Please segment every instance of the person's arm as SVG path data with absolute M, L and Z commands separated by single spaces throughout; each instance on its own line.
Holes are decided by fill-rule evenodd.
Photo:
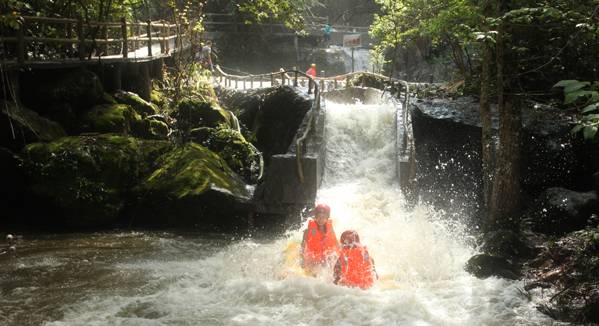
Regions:
M 338 258 L 334 267 L 334 279 L 333 283 L 337 285 L 339 281 L 341 276 L 341 264 L 340 259 L 342 258 Z
M 307 234 L 308 234 L 308 230 L 307 228 L 304 232 L 302 241 L 300 249 L 300 265 L 303 269 L 304 265 L 304 254 L 306 242 Z

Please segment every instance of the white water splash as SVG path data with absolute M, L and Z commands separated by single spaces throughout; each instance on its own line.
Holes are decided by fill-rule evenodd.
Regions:
M 282 278 L 282 251 L 290 241 L 300 241 L 302 229 L 290 230 L 285 237 L 273 241 L 241 240 L 217 250 L 206 257 L 198 258 L 189 252 L 201 252 L 203 247 L 188 239 L 163 239 L 157 241 L 155 250 L 162 253 L 156 258 L 120 262 L 113 267 L 122 275 L 144 275 L 144 285 L 125 294 L 118 292 L 95 293 L 81 302 L 64 308 L 64 319 L 49 324 L 56 325 L 547 325 L 551 320 L 535 310 L 534 305 L 518 293 L 519 283 L 495 278 L 479 280 L 463 271 L 463 265 L 474 252 L 460 224 L 440 220 L 432 208 L 419 206 L 412 210 L 404 209 L 401 195 L 394 183 L 393 142 L 393 106 L 343 105 L 327 103 L 327 167 L 324 183 L 318 194 L 319 200 L 331 204 L 335 230 L 338 236 L 344 229 L 356 229 L 375 260 L 379 275 L 384 279 L 367 291 L 336 286 L 330 282 L 332 273 L 325 271 L 317 278 L 294 275 Z

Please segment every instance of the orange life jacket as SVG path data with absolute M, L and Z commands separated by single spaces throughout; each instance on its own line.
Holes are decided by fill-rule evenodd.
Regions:
M 341 272 L 338 284 L 351 287 L 359 287 L 363 289 L 369 288 L 373 285 L 374 279 L 374 270 L 372 262 L 366 247 L 360 245 L 356 245 L 352 247 L 344 247 L 341 251 L 339 259 L 341 267 Z
M 331 220 L 328 220 L 325 226 L 326 230 L 326 234 L 320 231 L 315 220 L 312 219 L 309 221 L 303 254 L 304 263 L 310 265 L 322 264 L 330 254 L 336 253 L 337 249 L 337 243 L 336 236 L 333 229 Z

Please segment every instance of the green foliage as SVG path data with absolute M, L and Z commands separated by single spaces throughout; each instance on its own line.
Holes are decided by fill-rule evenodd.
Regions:
M 304 26 L 304 18 L 302 14 L 307 12 L 311 8 L 315 6 L 323 6 L 318 0 L 242 0 L 237 3 L 238 11 L 249 15 L 246 20 L 246 23 L 251 23 L 252 21 L 263 22 L 270 20 L 280 21 L 290 28 L 297 30 L 303 30 Z
M 582 116 L 581 120 L 577 124 L 572 130 L 572 133 L 582 132 L 585 139 L 593 139 L 596 137 L 599 126 L 599 114 L 596 113 L 599 111 L 599 82 L 595 82 L 593 83 L 575 80 L 562 80 L 553 86 L 563 88 L 564 98 L 564 104 L 570 107 L 574 106 L 574 108 L 579 109 Z

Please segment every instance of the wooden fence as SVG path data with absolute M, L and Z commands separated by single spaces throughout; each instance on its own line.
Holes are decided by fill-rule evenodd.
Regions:
M 132 55 L 137 55 L 136 51 L 145 47 L 147 51 L 139 55 L 150 57 L 158 53 L 167 55 L 181 46 L 184 37 L 177 25 L 162 21 L 154 22 L 128 22 L 124 18 L 119 22 L 86 21 L 82 19 L 58 18 L 24 16 L 22 24 L 18 30 L 9 30 L 11 35 L 1 35 L 0 40 L 3 44 L 4 53 L 3 60 L 16 60 L 20 65 L 30 61 L 36 61 L 57 60 L 71 58 L 78 58 L 82 60 L 101 57 L 126 58 Z

